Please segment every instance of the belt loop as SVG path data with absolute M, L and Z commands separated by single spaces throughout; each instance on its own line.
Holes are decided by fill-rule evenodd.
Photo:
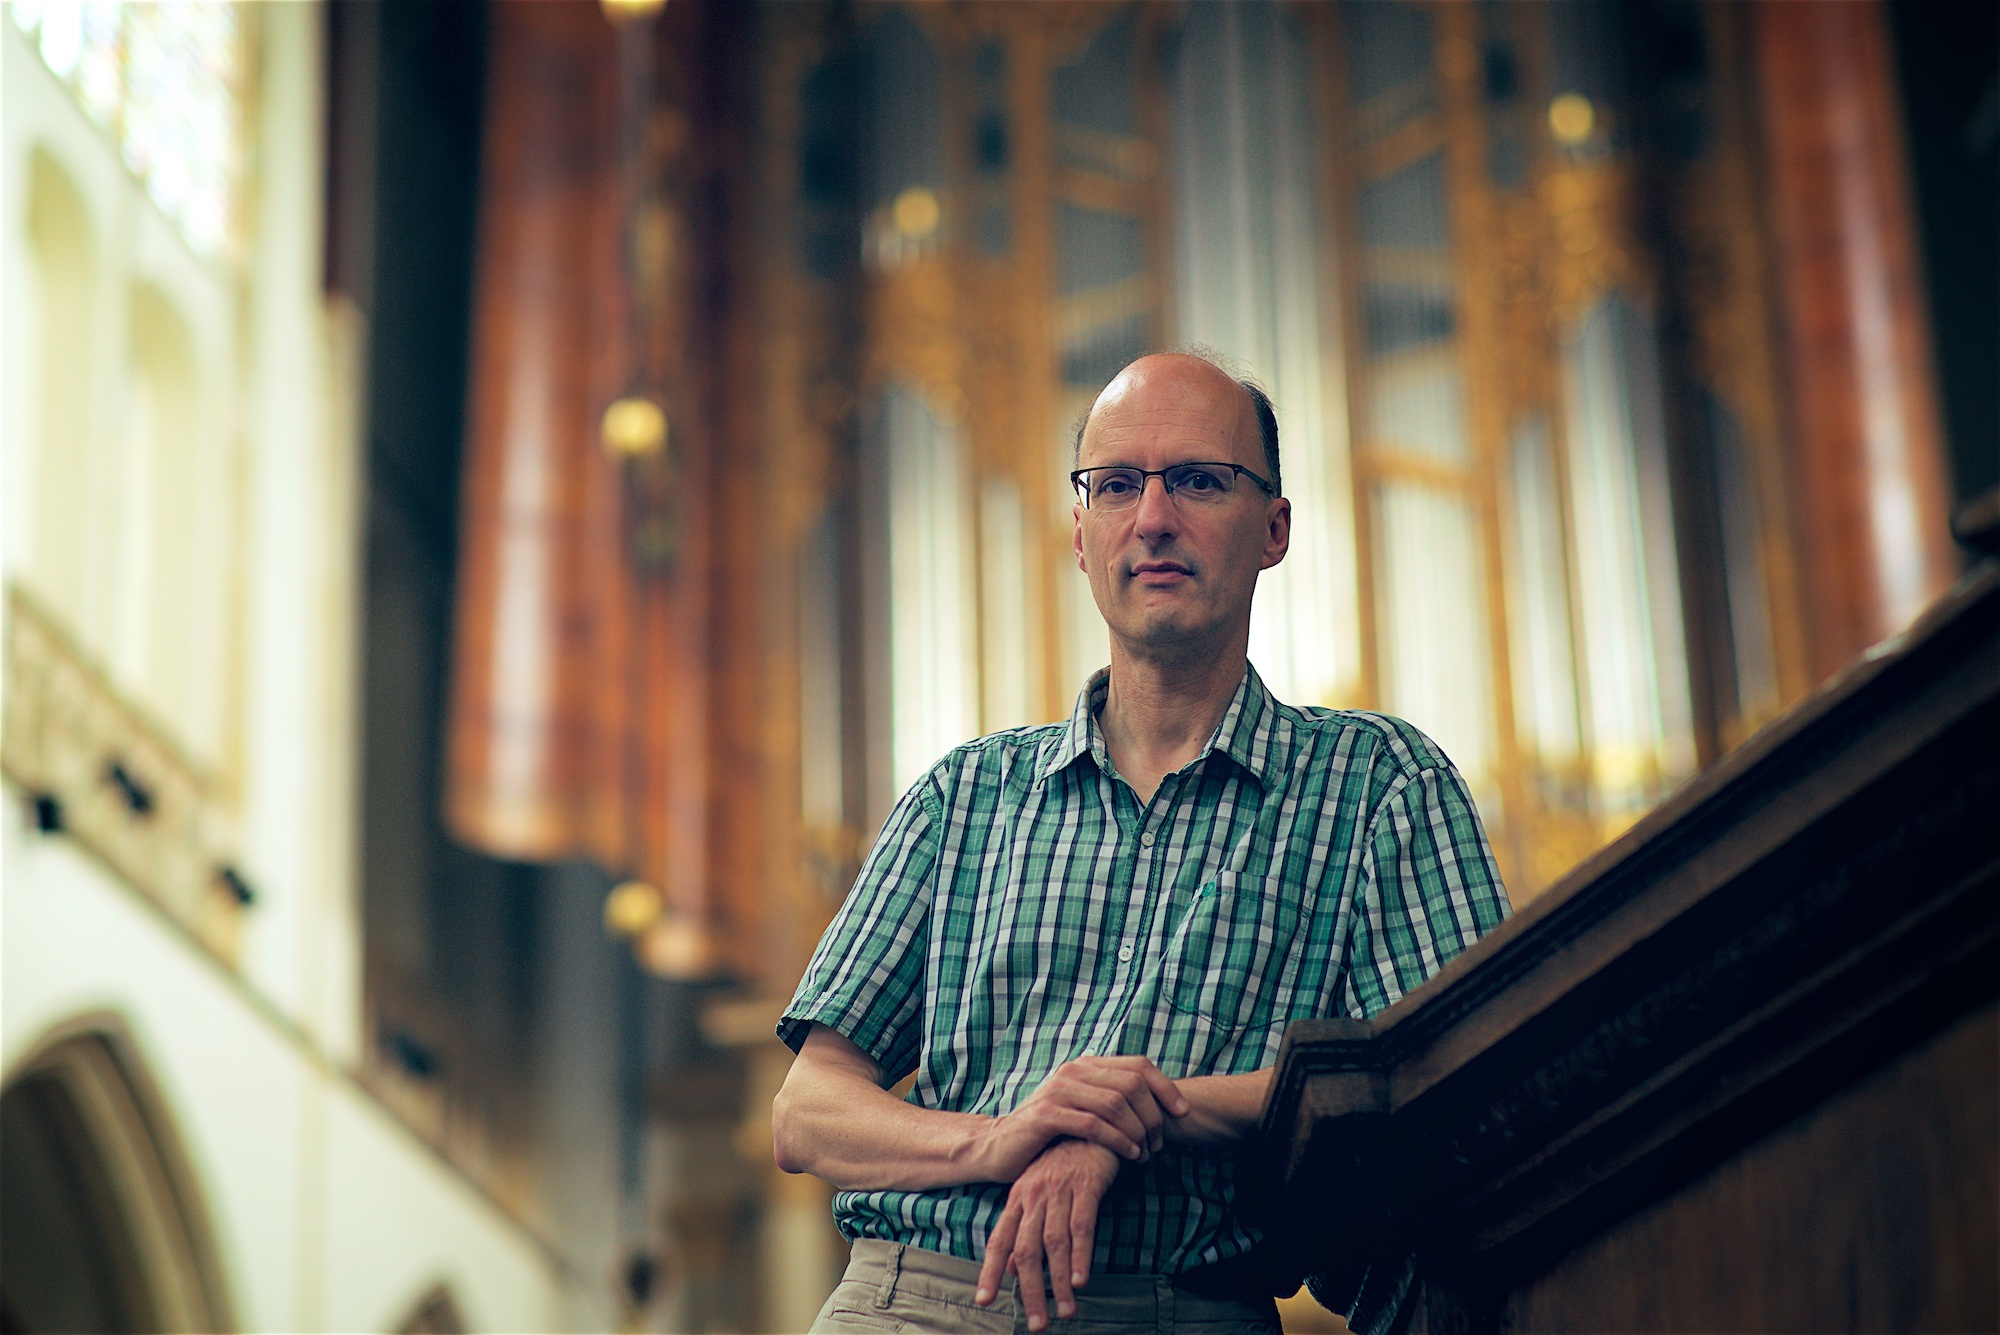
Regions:
M 1165 1276 L 1155 1276 L 1156 1335 L 1174 1335 L 1176 1320 L 1175 1304 L 1176 1292 L 1169 1278 Z
M 903 1244 L 892 1244 L 885 1268 L 886 1272 L 872 1304 L 878 1310 L 886 1310 L 891 1306 L 899 1280 L 903 1254 L 905 1249 Z

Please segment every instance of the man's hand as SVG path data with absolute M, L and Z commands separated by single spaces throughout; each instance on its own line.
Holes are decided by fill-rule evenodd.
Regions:
M 1098 1205 L 1120 1169 L 1119 1158 L 1103 1146 L 1069 1138 L 1053 1143 L 1015 1179 L 1007 1202 L 989 1238 L 974 1300 L 981 1306 L 991 1304 L 1008 1272 L 1017 1273 L 1030 1332 L 1043 1331 L 1049 1319 L 1042 1271 L 1045 1257 L 1058 1316 L 1068 1318 L 1075 1313 L 1074 1289 L 1088 1283 Z
M 1191 1106 L 1173 1082 L 1145 1056 L 1079 1057 L 1057 1068 L 1016 1110 L 1001 1117 L 986 1129 L 981 1157 L 987 1168 L 986 1181 L 1013 1182 L 1053 1142 L 1064 1137 L 1091 1142 L 1132 1161 L 1144 1160 L 1164 1145 L 1167 1120 L 1187 1115 Z

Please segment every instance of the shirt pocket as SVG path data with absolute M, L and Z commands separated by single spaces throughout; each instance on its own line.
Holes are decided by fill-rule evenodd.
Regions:
M 1283 896 L 1269 876 L 1224 872 L 1201 885 L 1167 949 L 1161 972 L 1162 993 L 1173 1010 L 1202 1022 L 1218 1037 L 1270 1021 L 1285 965 L 1296 946 L 1302 920 L 1301 905 Z

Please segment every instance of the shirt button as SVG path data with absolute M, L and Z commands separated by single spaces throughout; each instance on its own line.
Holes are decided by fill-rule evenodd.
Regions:
M 1150 847 L 1155 843 L 1155 838 L 1152 832 L 1149 831 L 1142 834 L 1140 842 L 1144 847 Z
M 1118 959 L 1122 962 L 1129 962 L 1133 954 L 1133 948 L 1129 945 L 1123 945 L 1118 952 Z

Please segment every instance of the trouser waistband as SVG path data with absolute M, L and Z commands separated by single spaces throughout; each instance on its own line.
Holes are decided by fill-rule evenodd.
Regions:
M 1167 1330 L 1190 1323 L 1276 1321 L 1275 1303 L 1267 1297 L 1258 1302 L 1202 1296 L 1177 1288 L 1167 1275 L 1092 1274 L 1086 1287 L 1076 1291 L 1077 1320 L 1115 1322 Z M 875 1306 L 886 1310 L 900 1289 L 912 1288 L 938 1300 L 972 1308 L 981 1265 L 963 1258 L 885 1240 L 865 1238 L 854 1240 L 845 1278 L 876 1288 Z M 1001 1287 L 1001 1298 L 1018 1301 L 1018 1279 L 1010 1274 Z

